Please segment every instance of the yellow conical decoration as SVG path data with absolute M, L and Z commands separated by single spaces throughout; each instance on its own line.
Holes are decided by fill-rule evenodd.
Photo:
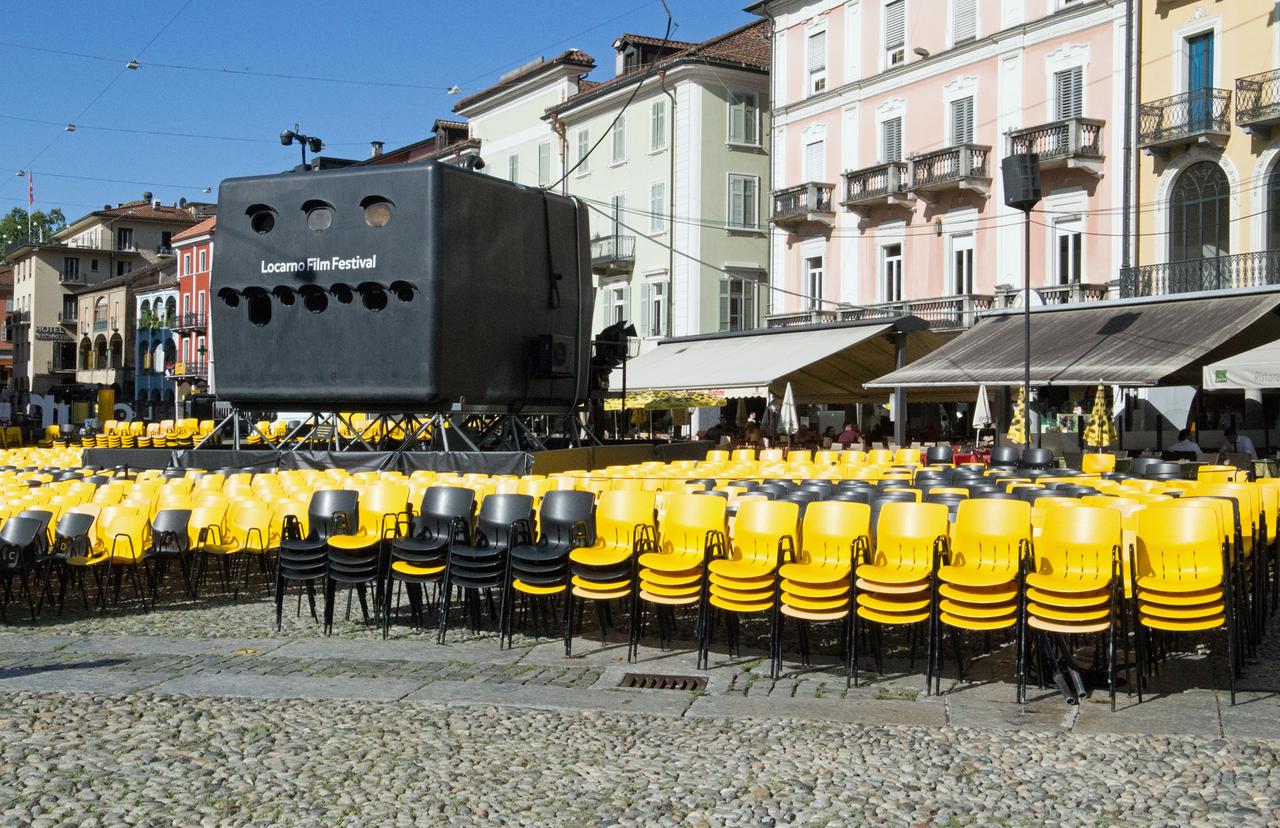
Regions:
M 1105 386 L 1099 385 L 1096 394 L 1088 425 L 1084 433 L 1085 444 L 1101 450 L 1117 439 L 1117 434 L 1110 416 L 1110 412 L 1106 402 Z
M 1025 386 L 1019 386 L 1018 398 L 1014 408 L 1013 415 L 1007 437 L 1011 444 L 1020 445 L 1027 443 L 1026 401 Z

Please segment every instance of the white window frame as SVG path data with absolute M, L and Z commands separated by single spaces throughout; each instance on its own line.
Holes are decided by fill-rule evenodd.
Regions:
M 669 335 L 667 329 L 668 305 L 670 301 L 670 281 L 665 270 L 647 274 L 641 284 L 642 300 L 640 335 L 645 338 L 661 338 Z
M 665 97 L 660 97 L 652 102 L 650 108 L 650 152 L 655 153 L 667 150 L 667 122 L 668 114 L 667 101 Z
M 947 101 L 947 128 L 949 135 L 949 146 L 958 146 L 962 144 L 970 144 L 976 142 L 976 98 L 972 95 L 962 95 Z M 956 129 L 956 112 L 958 105 L 968 100 L 969 113 L 968 136 L 959 134 Z
M 577 129 L 576 136 L 576 153 L 574 162 L 577 166 L 576 177 L 583 177 L 590 173 L 590 132 L 588 126 Z
M 604 326 L 615 324 L 619 321 L 629 321 L 630 312 L 629 303 L 629 284 L 625 282 L 614 282 L 606 285 L 603 292 L 605 297 L 604 320 Z
M 538 167 L 538 185 L 541 187 L 547 187 L 551 182 L 551 143 L 547 141 L 539 144 L 537 149 Z
M 183 254 L 183 258 L 182 273 L 179 275 L 188 276 L 192 275 L 192 271 L 191 267 L 192 259 L 191 254 L 188 252 Z
M 649 190 L 649 208 L 650 214 L 649 229 L 651 233 L 660 233 L 666 230 L 666 184 L 664 180 L 651 182 Z
M 1091 50 L 1089 44 L 1077 43 L 1069 43 L 1059 47 L 1046 55 L 1044 64 L 1045 74 L 1045 121 L 1056 120 L 1056 100 L 1055 75 L 1059 72 L 1078 68 L 1082 70 L 1081 83 L 1081 114 L 1089 112 L 1089 75 L 1088 68 Z
M 760 303 L 759 298 L 761 281 L 761 275 L 750 271 L 727 268 L 721 278 L 718 297 L 718 330 L 722 332 L 749 330 L 758 327 L 760 315 Z M 740 314 L 743 323 L 737 328 L 732 325 L 732 304 L 736 301 L 744 305 Z
M 826 167 L 826 147 L 825 136 L 805 140 L 803 147 L 802 162 L 804 166 L 803 177 L 805 181 L 816 182 L 824 182 Z M 816 155 L 817 161 L 814 167 L 810 167 L 810 149 L 817 147 Z
M 807 310 L 812 311 L 821 310 L 824 304 L 824 287 L 826 267 L 826 256 L 820 253 L 817 256 L 804 256 L 804 302 Z
M 611 131 L 611 164 L 615 166 L 623 164 L 627 161 L 625 114 L 620 114 Z
M 1058 216 L 1052 223 L 1053 238 L 1051 252 L 1050 286 L 1060 286 L 1079 283 L 1085 281 L 1086 246 L 1087 242 L 1083 217 L 1079 215 Z M 1062 241 L 1076 238 L 1076 242 L 1068 241 L 1067 261 L 1068 269 L 1065 282 L 1062 273 L 1063 263 Z
M 615 246 L 618 240 L 624 233 L 625 228 L 621 225 L 626 222 L 626 214 L 625 193 L 618 192 L 611 195 L 609 200 L 610 206 L 610 234 L 615 240 Z
M 202 249 L 197 252 L 197 259 L 198 263 L 197 268 L 197 273 L 204 273 L 208 268 L 207 250 Z
M 905 297 L 905 279 L 903 275 L 903 268 L 905 256 L 905 241 L 901 239 L 883 241 L 879 246 L 878 255 L 878 262 L 877 289 L 880 302 L 894 302 L 903 301 Z M 896 275 L 896 291 L 890 290 L 889 277 L 889 263 L 895 260 L 897 264 Z M 897 254 L 890 254 L 889 248 L 897 246 L 898 250 Z
M 817 95 L 826 92 L 828 88 L 828 59 L 830 52 L 830 45 L 827 41 L 827 28 L 823 26 L 807 30 L 805 43 L 806 69 L 806 97 Z M 814 68 L 814 39 L 821 36 L 823 44 L 823 52 L 820 68 Z
M 901 151 L 901 160 L 906 160 L 908 155 L 907 114 L 906 100 L 900 97 L 887 100 L 876 107 L 875 113 L 876 135 L 876 157 L 877 163 L 886 163 L 884 136 L 884 124 L 896 118 L 900 119 Z
M 729 145 L 736 146 L 759 147 L 761 142 L 761 125 L 759 95 L 755 92 L 734 91 L 730 93 L 728 104 L 727 135 L 726 141 Z M 750 134 L 739 137 L 734 137 L 734 127 L 735 109 L 743 108 L 743 120 L 744 132 Z M 750 100 L 750 107 L 746 104 Z
M 727 174 L 726 185 L 726 228 L 730 231 L 760 231 L 760 176 L 732 172 Z M 749 212 L 750 223 L 736 223 L 733 214 L 733 191 L 734 185 L 737 180 L 751 183 L 752 189 L 752 208 Z M 744 202 L 744 214 L 748 212 Z M 749 217 L 744 215 L 744 219 Z
M 953 233 L 948 236 L 948 294 L 959 296 L 973 294 L 975 289 L 976 234 L 971 230 L 958 233 Z M 967 273 L 960 273 L 959 257 L 967 252 Z
M 905 65 L 909 51 L 909 17 L 907 13 L 907 0 L 883 0 L 880 11 L 880 29 L 877 38 L 881 46 L 879 50 L 881 67 L 882 71 Z M 889 46 L 887 38 L 887 7 L 897 2 L 903 2 L 904 19 L 902 45 L 894 50 Z M 901 59 L 895 62 L 892 58 L 900 49 Z

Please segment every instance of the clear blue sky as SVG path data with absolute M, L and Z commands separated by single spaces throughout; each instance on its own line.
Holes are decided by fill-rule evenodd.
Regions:
M 76 2 L 9 4 L 0 46 L 0 65 L 9 90 L 0 114 L 0 211 L 27 204 L 27 182 L 15 173 L 30 166 L 35 172 L 36 209 L 61 207 L 70 219 L 102 205 L 140 197 L 146 189 L 165 201 L 213 199 L 200 191 L 227 177 L 284 170 L 298 162 L 298 147 L 281 147 L 276 136 L 294 123 L 326 140 L 326 154 L 360 158 L 368 154 L 370 140 L 385 140 L 389 148 L 426 137 L 435 118 L 448 115 L 457 99 L 444 91 L 456 83 L 466 94 L 494 83 L 501 73 L 540 55 L 551 56 L 571 47 L 585 50 L 598 60 L 595 80 L 612 76 L 612 39 L 625 31 L 661 36 L 666 19 L 659 0 L 555 0 L 551 2 L 339 2 L 328 0 L 300 2 L 152 0 L 108 3 Z M 751 21 L 743 0 L 668 0 L 677 26 L 673 39 L 701 40 Z M 388 82 L 431 88 L 393 88 L 281 79 L 156 67 L 163 64 Z M 134 130 L 251 139 L 231 140 L 111 131 Z M 113 58 L 104 60 L 50 53 L 34 48 Z M 125 62 L 137 55 L 141 69 L 122 72 Z M 78 130 L 65 133 L 63 126 L 74 119 Z M 111 183 L 86 177 L 146 183 Z

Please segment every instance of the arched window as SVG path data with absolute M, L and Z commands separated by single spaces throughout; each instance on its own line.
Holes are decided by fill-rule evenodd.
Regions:
M 106 336 L 99 334 L 94 341 L 95 364 L 94 367 L 98 370 L 105 370 L 108 366 L 108 346 Z
M 166 323 L 165 327 L 173 328 L 176 323 L 176 300 L 174 296 L 169 296 L 166 301 L 165 305 Z
M 106 297 L 99 297 L 95 303 L 93 313 L 94 330 L 105 330 L 108 317 L 108 303 Z
M 85 370 L 89 370 L 93 369 L 93 347 L 90 339 L 86 337 L 81 340 L 80 347 L 80 357 L 79 364 L 81 369 Z
M 1172 192 L 1170 206 L 1171 213 L 1169 262 L 1192 261 L 1228 255 L 1230 246 L 1229 184 L 1225 174 L 1219 165 L 1211 161 L 1199 161 L 1179 175 Z
M 1269 178 L 1267 203 L 1269 228 L 1267 250 L 1280 250 L 1280 163 L 1276 163 Z
M 114 334 L 110 341 L 110 368 L 115 369 L 123 368 L 123 340 L 119 334 Z

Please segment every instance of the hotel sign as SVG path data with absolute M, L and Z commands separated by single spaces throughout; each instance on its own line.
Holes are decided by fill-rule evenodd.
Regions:
M 62 326 L 35 326 L 34 333 L 35 340 L 44 341 L 54 341 L 69 342 L 74 341 L 72 336 Z

